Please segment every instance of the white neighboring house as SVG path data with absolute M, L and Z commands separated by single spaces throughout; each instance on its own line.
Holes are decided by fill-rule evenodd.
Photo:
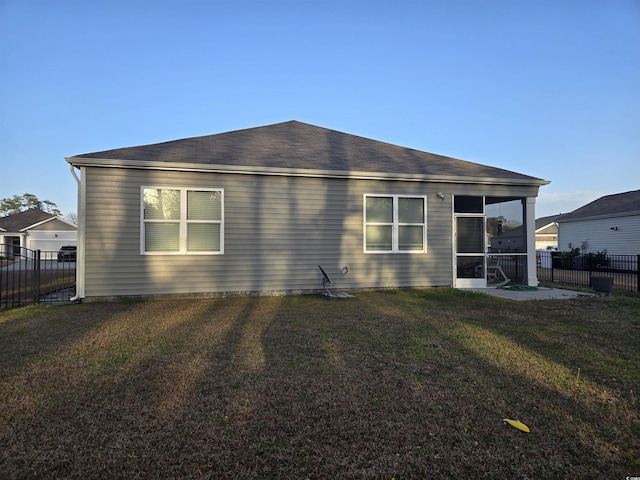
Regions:
M 542 217 L 535 220 L 535 247 L 536 251 L 558 250 L 558 226 L 557 221 L 563 215 L 561 214 L 550 216 Z M 492 236 L 488 237 L 488 241 L 493 252 L 501 252 L 518 251 L 518 249 L 524 248 L 522 244 L 522 225 L 497 236 Z
M 52 251 L 58 251 L 62 246 L 71 245 L 77 245 L 77 225 L 38 209 L 30 209 L 19 213 L 0 218 L 0 256 L 9 256 L 19 254 L 21 247 L 33 250 Z
M 640 190 L 604 196 L 557 219 L 558 227 L 558 246 L 560 251 L 568 251 L 575 248 L 580 248 L 583 253 L 589 253 L 606 252 L 611 255 L 640 255 Z
M 558 249 L 558 220 L 562 215 L 561 213 L 557 215 L 547 216 L 536 219 L 535 224 L 535 240 L 536 250 L 554 250 Z

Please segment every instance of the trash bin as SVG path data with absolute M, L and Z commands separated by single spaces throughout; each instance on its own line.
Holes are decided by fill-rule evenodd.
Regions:
M 613 286 L 613 277 L 601 276 L 591 276 L 591 285 L 594 291 L 600 293 L 604 293 L 608 295 L 611 293 Z

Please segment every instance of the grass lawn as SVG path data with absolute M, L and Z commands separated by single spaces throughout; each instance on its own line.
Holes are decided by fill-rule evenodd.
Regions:
M 315 296 L 214 299 L 27 307 L 0 313 L 0 470 L 2 478 L 377 478 L 623 478 L 640 472 L 640 298 L 611 296 L 552 301 L 517 302 L 448 289 L 430 289 L 358 293 L 354 299 L 334 302 Z M 503 418 L 519 419 L 531 428 L 527 434 L 504 423 Z

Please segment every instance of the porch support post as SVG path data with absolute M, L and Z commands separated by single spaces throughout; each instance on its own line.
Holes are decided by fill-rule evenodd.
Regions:
M 535 238 L 535 209 L 536 197 L 527 197 L 526 200 L 525 217 L 526 232 L 527 264 L 527 286 L 538 286 L 536 259 Z

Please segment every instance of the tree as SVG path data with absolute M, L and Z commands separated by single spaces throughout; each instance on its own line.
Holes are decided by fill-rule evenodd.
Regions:
M 0 200 L 0 216 L 6 216 L 21 212 L 33 208 L 37 208 L 53 215 L 60 216 L 61 213 L 56 204 L 48 200 L 40 200 L 36 195 L 28 193 L 21 195 L 15 195 L 10 198 L 4 198 Z
M 503 215 L 498 217 L 490 217 L 486 219 L 487 232 L 493 236 L 501 236 L 504 232 L 504 226 L 507 221 Z
M 76 213 L 75 212 L 71 212 L 71 213 L 66 214 L 64 218 L 72 223 L 77 225 L 78 223 L 78 217 Z

